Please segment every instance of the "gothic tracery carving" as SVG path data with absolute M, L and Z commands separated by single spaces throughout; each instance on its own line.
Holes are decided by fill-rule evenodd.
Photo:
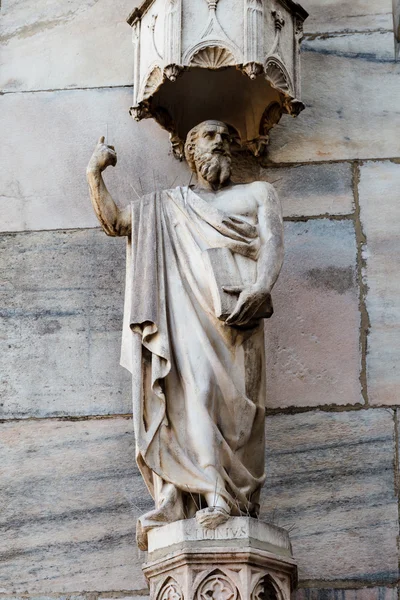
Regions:
M 273 585 L 269 576 L 266 576 L 259 580 L 254 589 L 251 595 L 250 600 L 279 600 L 277 593 Z
M 195 597 L 196 600 L 240 600 L 238 591 L 236 587 L 226 576 L 219 572 L 211 573 L 200 586 Z
M 179 587 L 177 583 L 173 579 L 169 579 L 164 585 L 161 590 L 158 596 L 157 600 L 183 600 L 183 596 Z

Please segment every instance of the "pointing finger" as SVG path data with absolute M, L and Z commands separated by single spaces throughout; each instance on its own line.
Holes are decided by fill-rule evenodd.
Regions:
M 103 144 L 105 140 L 105 137 L 103 136 L 102 135 L 99 139 L 98 143 L 101 144 Z

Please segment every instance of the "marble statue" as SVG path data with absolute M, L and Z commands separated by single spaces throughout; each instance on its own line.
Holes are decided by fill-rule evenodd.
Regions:
M 273 186 L 265 182 L 234 184 L 231 180 L 231 141 L 228 126 L 218 121 L 205 121 L 191 130 L 186 138 L 185 155 L 189 166 L 197 175 L 197 185 L 154 192 L 120 209 L 112 199 L 102 179 L 102 171 L 118 162 L 115 150 L 100 138 L 87 169 L 91 200 L 104 231 L 111 236 L 128 236 L 126 293 L 121 364 L 131 371 L 133 379 L 133 413 L 138 465 L 155 502 L 155 509 L 138 520 L 137 534 L 139 548 L 146 549 L 148 530 L 179 520 L 195 516 L 199 525 L 212 530 L 232 516 L 258 516 L 259 498 L 264 479 L 265 363 L 263 319 L 272 315 L 271 291 L 278 277 L 283 262 L 283 226 L 280 203 Z

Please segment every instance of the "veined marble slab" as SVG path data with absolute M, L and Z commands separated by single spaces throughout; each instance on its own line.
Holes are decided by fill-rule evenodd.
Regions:
M 0 277 L 2 292 L 0 331 L 0 385 L 1 395 L 0 418 L 126 414 L 132 411 L 129 373 L 119 366 L 125 267 L 125 243 L 123 239 L 111 239 L 99 230 L 39 232 L 3 235 L 0 239 Z M 274 295 L 275 314 L 267 324 L 267 404 L 269 408 L 331 404 L 353 404 L 361 402 L 359 378 L 359 333 L 358 294 L 355 282 L 355 241 L 352 221 L 317 220 L 306 223 L 286 223 L 286 262 Z
M 0 89 L 5 91 L 48 90 L 68 88 L 79 88 L 126 85 L 132 84 L 133 55 L 131 38 L 132 33 L 125 19 L 139 1 L 132 0 L 70 0 L 66 3 L 55 0 L 40 0 L 19 2 L 14 0 L 5 0 L 2 4 L 2 29 L 0 37 L 2 48 L 0 63 Z
M 303 42 L 302 61 L 302 99 L 307 108 L 294 120 L 287 116 L 283 117 L 278 127 L 271 131 L 271 143 L 268 155 L 270 160 L 276 163 L 283 163 L 395 157 L 399 155 L 398 132 L 400 128 L 400 116 L 395 99 L 400 97 L 400 63 L 394 63 L 393 31 L 385 33 L 357 34 L 345 34 L 337 36 L 324 36 Z
M 366 262 L 364 276 L 367 289 L 366 298 L 366 305 L 370 321 L 370 328 L 368 336 L 367 371 L 368 381 L 368 395 L 371 403 L 377 405 L 396 405 L 400 403 L 400 369 L 400 284 L 399 275 L 400 253 L 400 204 L 399 200 L 400 180 L 400 164 L 375 162 L 364 164 L 361 168 L 359 190 L 361 223 L 367 240 L 362 254 Z
M 376 587 L 372 588 L 350 589 L 299 589 L 294 595 L 294 600 L 398 600 L 398 592 L 397 587 L 390 588 L 380 587 Z
M 2 508 L 0 520 L 0 593 L 11 595 L 66 593 L 98 591 L 146 590 L 146 584 L 141 572 L 142 555 L 137 551 L 135 541 L 135 524 L 137 515 L 151 508 L 151 499 L 138 472 L 135 462 L 135 447 L 131 420 L 122 418 L 77 422 L 49 420 L 0 424 L 0 504 Z
M 0 150 L 0 162 L 8 166 L 0 172 L 0 231 L 17 231 L 98 227 L 98 222 L 91 206 L 86 178 L 86 167 L 99 137 L 108 133 L 108 143 L 115 145 L 118 155 L 118 166 L 109 169 L 105 177 L 111 193 L 117 202 L 124 205 L 151 191 L 181 184 L 187 185 L 191 177 L 188 167 L 171 156 L 168 134 L 151 120 L 136 124 L 129 114 L 132 97 L 131 89 L 109 89 L 0 95 L 0 125 L 5 141 Z
M 358 291 L 356 280 L 356 245 L 353 221 L 348 220 L 338 221 L 323 219 L 297 223 L 285 223 L 285 263 L 273 294 L 275 313 L 266 325 L 267 371 L 267 408 L 296 406 L 342 405 L 362 403 L 359 378 L 360 369 Z
M 380 29 L 388 30 L 392 30 L 392 0 L 301 0 L 301 4 L 309 12 L 309 16 L 305 23 L 305 32 L 309 33 L 351 31 L 368 31 Z
M 132 411 L 130 375 L 119 364 L 123 310 L 123 297 L 125 270 L 125 239 L 110 239 L 100 230 L 66 231 L 6 235 L 0 236 L 0 278 L 1 286 L 0 315 L 0 418 L 10 418 L 127 413 Z
M 332 215 L 346 215 L 354 212 L 354 203 L 352 183 L 352 167 L 350 163 L 324 163 L 309 165 L 297 165 L 292 167 L 270 168 L 262 168 L 258 176 L 273 184 L 277 191 L 281 200 L 284 217 L 294 217 Z
M 269 521 L 289 529 L 295 559 L 298 563 L 300 580 L 354 581 L 378 585 L 395 584 L 398 577 L 398 509 L 394 483 L 394 414 L 389 409 L 370 409 L 353 412 L 323 413 L 311 412 L 295 415 L 276 416 L 267 418 L 266 480 L 262 510 Z M 323 596 L 315 596 L 315 600 L 326 600 Z

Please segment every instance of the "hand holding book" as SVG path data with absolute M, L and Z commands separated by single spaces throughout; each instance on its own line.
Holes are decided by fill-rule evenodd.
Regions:
M 240 286 L 224 286 L 222 290 L 226 293 L 238 296 L 237 302 L 233 311 L 225 321 L 227 325 L 236 326 L 242 326 L 250 324 L 250 322 L 264 318 L 269 318 L 273 313 L 270 291 L 263 289 L 259 284 L 255 284 L 246 287 Z

